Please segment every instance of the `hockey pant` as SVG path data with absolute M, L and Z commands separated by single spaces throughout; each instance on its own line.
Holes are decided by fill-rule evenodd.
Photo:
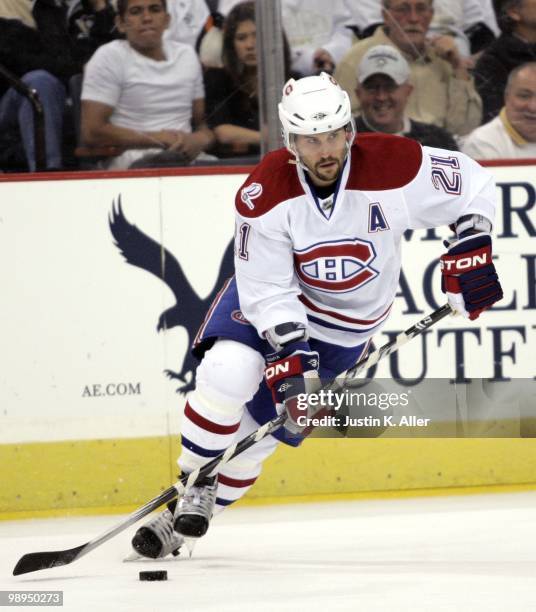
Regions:
M 188 396 L 181 427 L 182 449 L 178 464 L 182 472 L 191 472 L 223 452 L 234 443 L 239 441 L 258 428 L 258 424 L 245 408 L 245 404 L 253 398 L 263 378 L 265 364 L 263 355 L 246 345 L 232 340 L 220 339 L 206 353 L 197 370 L 195 390 Z M 274 452 L 279 440 L 269 435 L 218 469 L 218 484 L 215 514 L 242 497 L 251 487 L 261 472 L 262 462 Z

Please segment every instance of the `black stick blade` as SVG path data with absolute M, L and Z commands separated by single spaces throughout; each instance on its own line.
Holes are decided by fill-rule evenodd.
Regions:
M 80 552 L 87 546 L 87 543 L 81 546 L 63 551 L 43 552 L 30 553 L 22 556 L 16 565 L 13 571 L 13 575 L 19 575 L 31 572 L 69 564 L 79 557 Z

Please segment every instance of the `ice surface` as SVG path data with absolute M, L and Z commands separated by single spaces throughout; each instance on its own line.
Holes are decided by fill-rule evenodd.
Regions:
M 501 611 L 536 610 L 536 492 L 309 504 L 229 509 L 214 521 L 206 537 L 199 541 L 191 561 L 186 555 L 167 561 L 121 562 L 130 550 L 129 541 L 135 529 L 131 528 L 69 566 L 13 577 L 12 569 L 23 553 L 70 548 L 96 537 L 121 519 L 116 516 L 0 522 L 0 590 L 64 590 L 64 610 L 76 612 L 103 611 L 124 612 L 203 611 L 233 612 L 326 611 L 354 610 L 363 611 Z M 167 569 L 168 582 L 139 582 L 138 571 Z

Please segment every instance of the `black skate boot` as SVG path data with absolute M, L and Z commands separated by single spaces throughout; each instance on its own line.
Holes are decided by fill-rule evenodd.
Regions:
M 141 556 L 155 559 L 165 557 L 170 553 L 176 557 L 179 553 L 179 549 L 184 543 L 184 538 L 173 529 L 173 515 L 178 501 L 174 500 L 168 504 L 168 509 L 146 523 L 138 529 L 132 540 L 132 546 L 135 552 Z
M 207 477 L 197 484 L 187 489 L 178 502 L 174 517 L 174 525 L 175 531 L 187 538 L 198 538 L 203 536 L 207 532 L 212 515 L 216 499 L 217 481 L 217 476 Z

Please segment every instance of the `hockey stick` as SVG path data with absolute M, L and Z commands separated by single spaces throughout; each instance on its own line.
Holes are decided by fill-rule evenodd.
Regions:
M 75 548 L 59 551 L 29 553 L 22 556 L 13 570 L 13 574 L 17 575 L 69 564 L 85 555 L 124 530 L 162 505 L 183 494 L 184 490 L 211 473 L 219 465 L 226 463 L 283 425 L 287 415 L 283 413 L 265 424 L 212 460 L 189 474 L 182 475 L 179 481 L 104 533 L 96 538 Z M 396 338 L 361 359 L 351 368 L 329 383 L 324 388 L 343 388 L 346 383 L 356 378 L 359 373 L 369 368 L 445 317 L 453 312 L 447 303 L 405 331 L 398 334 Z

